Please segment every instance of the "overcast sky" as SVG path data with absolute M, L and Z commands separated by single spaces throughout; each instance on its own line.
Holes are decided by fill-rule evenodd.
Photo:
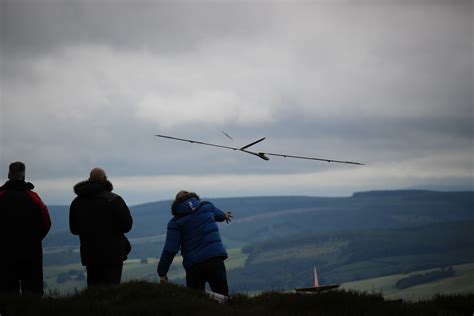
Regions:
M 473 1 L 220 1 L 90 1 L 0 0 L 1 40 L 0 178 L 6 181 L 9 162 L 20 160 L 27 164 L 27 177 L 48 204 L 68 204 L 74 196 L 72 188 L 75 183 L 86 179 L 91 168 L 101 166 L 106 170 L 118 193 L 130 204 L 173 198 L 179 189 L 192 190 L 209 197 L 263 195 L 295 195 L 331 196 L 350 195 L 353 191 L 422 187 L 473 188 L 473 63 Z M 269 162 L 242 153 L 160 139 L 152 135 L 158 133 L 240 147 L 262 137 L 268 137 L 255 150 L 364 162 L 366 166 L 341 165 L 274 157 Z M 233 141 L 220 132 L 231 134 Z

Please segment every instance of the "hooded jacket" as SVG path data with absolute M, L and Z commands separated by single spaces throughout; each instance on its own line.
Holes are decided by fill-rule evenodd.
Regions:
M 131 230 L 133 221 L 129 209 L 122 198 L 119 195 L 112 193 L 113 187 L 109 181 L 103 182 L 84 181 L 79 183 L 74 186 L 74 192 L 78 195 L 71 204 L 70 209 L 69 220 L 70 230 L 72 234 L 79 235 L 81 259 L 83 265 L 112 264 L 122 263 L 126 258 L 131 249 L 130 243 L 124 234 Z
M 42 240 L 47 234 L 51 226 L 51 222 L 48 210 L 37 194 L 33 192 L 34 184 L 20 180 L 8 180 L 0 189 L 0 248 L 6 256 L 2 256 L 2 261 L 17 262 L 28 262 L 42 257 Z
M 201 201 L 197 197 L 192 197 L 180 203 L 173 211 L 175 215 L 168 223 L 166 240 L 160 260 L 158 268 L 158 273 L 160 277 L 166 275 L 172 262 L 174 257 L 180 249 L 183 260 L 183 265 L 185 269 L 189 269 L 194 265 L 212 258 L 217 257 L 227 258 L 227 254 L 220 236 L 218 227 L 216 222 L 221 222 L 225 220 L 225 213 L 216 207 L 211 202 Z

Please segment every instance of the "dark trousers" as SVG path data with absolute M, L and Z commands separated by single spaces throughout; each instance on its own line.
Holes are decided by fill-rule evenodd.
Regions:
M 42 296 L 44 294 L 43 289 L 43 271 L 42 258 L 38 258 L 33 260 L 13 263 L 4 263 L 0 264 L 0 292 L 4 292 L 18 294 L 30 294 Z
M 122 271 L 123 263 L 119 263 L 117 264 L 106 264 L 88 265 L 86 266 L 87 274 L 87 286 L 103 285 L 116 284 L 120 284 L 121 280 Z
M 197 264 L 186 270 L 186 283 L 187 287 L 204 291 L 206 282 L 208 282 L 210 287 L 212 291 L 220 294 L 228 296 L 229 294 L 227 279 L 226 274 L 226 270 L 223 258 L 218 257 L 216 258 L 212 258 L 203 262 Z

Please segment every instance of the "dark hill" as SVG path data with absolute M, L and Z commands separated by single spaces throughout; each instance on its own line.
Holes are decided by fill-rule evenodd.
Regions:
M 210 199 L 215 205 L 224 210 L 231 209 L 235 216 L 235 221 L 223 232 L 227 239 L 248 241 L 249 236 L 255 239 L 271 238 L 275 235 L 281 235 L 292 234 L 304 231 L 370 228 L 392 228 L 414 226 L 436 222 L 469 219 L 474 219 L 474 192 L 461 192 L 405 191 L 376 191 L 355 193 L 352 197 L 338 197 L 334 198 L 320 197 L 289 196 L 224 198 Z M 131 209 L 134 220 L 134 226 L 128 237 L 134 238 L 159 235 L 165 233 L 167 223 L 171 217 L 170 210 L 171 201 L 162 201 L 132 206 Z M 70 209 L 66 206 L 52 206 L 50 209 L 53 222 L 53 229 L 45 242 L 57 245 L 54 239 L 69 240 L 59 235 L 69 234 L 67 216 Z M 273 227 L 284 228 L 272 230 Z
M 318 266 L 320 284 L 341 283 L 388 275 L 474 262 L 474 241 L 471 237 L 474 226 L 474 221 L 460 221 L 430 224 L 425 226 L 393 229 L 347 230 L 292 236 L 248 244 L 243 250 L 248 256 L 245 267 L 229 271 L 228 277 L 233 287 L 242 291 L 284 289 L 311 286 L 311 270 L 313 266 Z

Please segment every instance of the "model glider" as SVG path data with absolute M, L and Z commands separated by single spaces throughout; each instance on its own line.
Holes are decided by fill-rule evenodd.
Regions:
M 256 152 L 248 150 L 248 148 L 258 143 L 262 142 L 266 138 L 262 138 L 244 146 L 239 148 L 203 142 L 201 141 L 192 140 L 157 134 L 156 137 L 164 138 L 174 140 L 192 143 L 192 144 L 196 144 L 209 146 L 239 151 L 253 155 L 254 155 L 264 160 L 269 160 L 269 156 L 275 156 L 287 158 L 291 158 L 311 160 L 322 161 L 328 162 L 358 165 L 365 165 L 357 162 L 345 161 L 312 157 L 300 156 L 284 154 L 264 152 Z

